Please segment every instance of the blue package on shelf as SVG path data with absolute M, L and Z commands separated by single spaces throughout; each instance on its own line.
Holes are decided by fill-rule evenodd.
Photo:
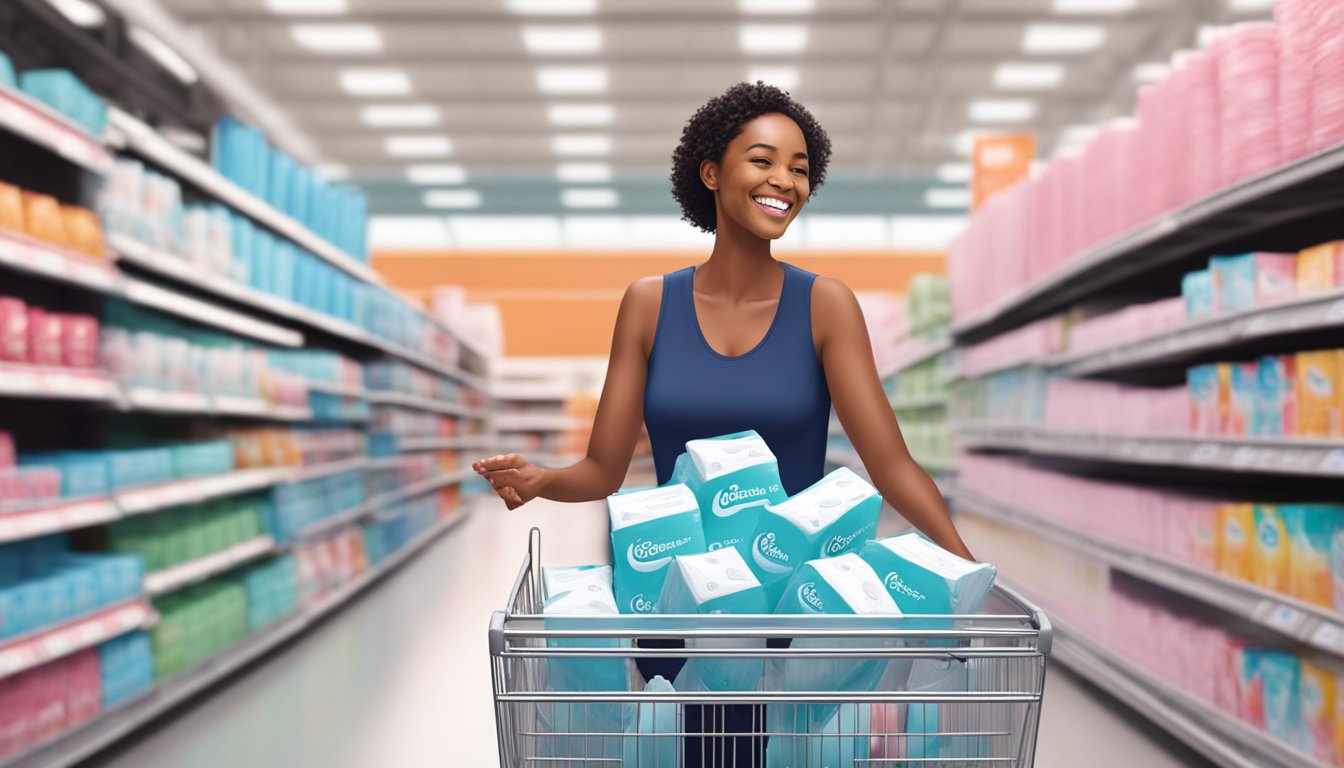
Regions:
M 61 494 L 66 497 L 75 497 L 106 494 L 110 490 L 108 465 L 103 455 L 90 452 L 66 452 L 61 453 L 20 455 L 17 462 L 22 466 L 51 466 L 61 470 Z
M 293 244 L 287 241 L 281 241 L 274 253 L 275 289 L 277 294 L 292 301 L 295 297 L 295 275 L 299 249 Z
M 11 59 L 4 53 L 0 51 L 0 84 L 13 88 L 17 88 L 17 81 L 14 68 Z
M 310 168 L 298 164 L 295 169 L 286 199 L 281 207 L 297 220 L 310 227 L 314 211 L 310 203 L 312 189 L 317 182 L 316 173 Z
M 173 450 L 165 447 L 107 451 L 109 482 L 115 488 L 121 488 L 172 481 L 174 474 Z
M 230 213 L 230 228 L 232 239 L 233 269 L 233 275 L 235 279 L 244 284 L 252 284 L 254 271 L 253 260 L 255 255 L 256 239 L 255 226 L 249 218 L 235 213 Z
M 255 231 L 253 257 L 251 262 L 252 278 L 252 285 L 258 289 L 270 294 L 276 294 L 273 269 L 274 265 L 274 254 L 277 244 L 275 237 L 269 232 L 259 228 Z
M 266 193 L 263 198 L 273 207 L 284 212 L 289 195 L 294 173 L 296 169 L 296 162 L 284 152 L 277 150 L 271 150 L 270 155 L 269 170 Z
M 26 93 L 51 107 L 93 135 L 101 135 L 106 125 L 106 105 L 73 73 L 64 69 L 40 69 L 24 71 L 19 77 L 19 87 Z
M 149 687 L 153 681 L 153 669 L 152 650 L 149 634 L 141 629 L 109 640 L 98 646 L 102 681 L 102 707 L 108 708 L 128 699 Z

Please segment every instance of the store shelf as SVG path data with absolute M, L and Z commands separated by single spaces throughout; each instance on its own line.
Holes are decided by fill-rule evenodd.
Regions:
M 299 635 L 345 604 L 357 594 L 391 573 L 428 545 L 467 519 L 472 511 L 471 503 L 465 503 L 460 511 L 441 521 L 384 561 L 340 588 L 311 608 L 299 611 L 251 634 L 236 644 L 194 667 L 156 684 L 149 690 L 122 704 L 101 713 L 91 721 L 64 732 L 32 750 L 7 760 L 0 759 L 0 768 L 65 768 L 79 763 L 199 694 L 219 684 L 283 643 Z
M 365 469 L 370 465 L 367 457 L 360 456 L 351 458 L 335 460 L 309 465 L 284 468 L 285 476 L 283 482 L 288 483 L 294 483 L 303 482 Z
M 890 401 L 893 411 L 898 412 L 933 409 L 934 408 L 947 408 L 950 403 L 949 395 L 944 394 L 912 398 L 894 399 Z
M 97 138 L 47 105 L 12 87 L 0 86 L 0 128 L 46 149 L 86 169 L 104 175 L 111 168 L 113 161 L 112 155 Z
M 472 412 L 471 408 L 463 404 L 436 399 L 423 397 L 392 391 L 369 390 L 366 397 L 372 405 L 393 405 L 444 414 L 464 416 Z
M 227 549 L 196 560 L 145 575 L 144 588 L 149 595 L 156 597 L 182 588 L 227 571 L 241 564 L 276 552 L 275 540 L 267 534 L 238 544 Z
M 1182 467 L 1218 472 L 1279 474 L 1318 477 L 1344 477 L 1344 440 L 1308 438 L 1268 438 L 1191 435 L 1129 434 L 1080 432 L 1019 425 L 979 425 L 963 423 L 953 427 L 964 448 L 1018 451 L 1032 454 L 1122 464 Z
M 126 148 L 199 188 L 206 193 L 315 254 L 330 264 L 367 283 L 380 285 L 384 282 L 373 270 L 310 230 L 298 221 L 237 185 L 208 164 L 176 147 L 151 127 L 114 107 L 109 109 L 109 124 L 124 140 Z
M 480 435 L 465 436 L 434 438 L 405 438 L 398 441 L 397 449 L 400 453 L 440 450 L 454 450 L 491 447 L 495 443 L 486 436 Z
M 1204 260 L 1212 253 L 1238 253 L 1256 251 L 1293 251 L 1339 237 L 1340 210 L 1344 202 L 1336 192 L 1344 181 L 1344 145 L 1337 146 L 1223 189 L 1087 251 L 1051 273 L 1011 295 L 953 324 L 952 333 L 964 341 L 974 341 L 1047 315 L 1123 282 L 1173 266 L 1181 266 L 1182 260 Z
M 497 432 L 564 432 L 584 428 L 591 426 L 591 422 L 587 422 L 562 414 L 553 415 L 539 414 L 502 414 L 495 417 L 494 426 Z
M 1273 633 L 1323 652 L 1344 658 L 1344 615 L 1255 585 L 1154 554 L 1139 551 L 1078 532 L 964 489 L 958 489 L 955 496 L 958 512 L 970 514 L 1021 530 L 1065 549 L 1078 552 L 1134 577 L 1218 608 Z
M 145 598 L 138 598 L 109 607 L 99 609 L 87 615 L 21 636 L 0 642 L 0 679 L 4 678 L 99 644 L 109 639 L 147 625 L 154 617 L 153 609 Z
M 403 488 L 376 496 L 367 500 L 363 507 L 365 514 L 370 514 L 391 506 L 413 497 L 438 490 L 451 485 L 462 482 L 475 475 L 475 471 L 468 467 L 459 470 L 413 483 Z
M 11 269 L 106 294 L 120 294 L 122 290 L 122 277 L 110 260 L 103 260 L 66 250 L 13 231 L 0 229 L 0 264 Z
M 944 339 L 933 341 L 926 339 L 920 339 L 913 343 L 909 351 L 902 351 L 899 357 L 880 371 L 878 376 L 883 380 L 935 357 L 953 347 L 950 339 Z
M 138 304 L 179 316 L 191 321 L 215 327 L 230 333 L 285 347 L 303 347 L 303 336 L 298 332 L 205 302 L 159 286 L 131 278 L 123 278 L 123 294 L 125 298 Z
M 183 480 L 116 492 L 113 497 L 117 506 L 124 515 L 140 514 L 186 504 L 259 490 L 276 484 L 286 477 L 285 469 L 264 468 L 240 470 L 218 476 Z
M 362 387 L 346 385 L 316 380 L 308 379 L 306 385 L 310 392 L 335 395 L 355 399 L 363 399 L 367 398 L 367 393 Z
M 1051 620 L 1056 632 L 1052 658 L 1130 706 L 1219 765 L 1228 768 L 1329 768 L 1325 764 L 1272 738 L 1266 733 L 1186 693 L 1155 676 L 1148 673 L 1051 613 Z
M 366 503 L 361 505 L 314 522 L 294 532 L 292 539 L 297 542 L 308 541 L 324 537 L 328 533 L 345 527 L 369 515 L 369 509 Z
M 121 513 L 108 497 L 95 497 L 80 500 L 66 501 L 51 505 L 20 510 L 0 511 L 0 543 L 27 539 L 67 530 L 72 530 L 112 521 L 121 517 Z
M 1069 376 L 1085 376 L 1147 367 L 1186 360 L 1217 351 L 1229 350 L 1273 337 L 1283 338 L 1344 328 L 1344 288 L 1321 293 L 1304 295 L 1289 301 L 1192 323 L 1180 328 L 1106 349 L 1062 356 L 1050 363 Z
M 512 382 L 495 382 L 489 388 L 491 396 L 496 400 L 526 402 L 547 402 L 564 403 L 575 391 L 573 387 L 562 385 Z
M 104 402 L 115 400 L 117 393 L 116 384 L 101 371 L 0 363 L 0 396 L 81 400 Z

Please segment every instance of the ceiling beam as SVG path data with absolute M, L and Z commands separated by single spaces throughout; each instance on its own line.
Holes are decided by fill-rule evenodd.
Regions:
M 383 8 L 363 9 L 338 16 L 327 14 L 279 14 L 241 9 L 173 9 L 174 15 L 186 22 L 206 24 L 295 23 L 361 23 L 418 26 L 426 24 L 527 24 L 531 26 L 562 26 L 621 23 L 659 25 L 694 23 L 701 24 L 744 23 L 794 23 L 817 24 L 872 23 L 880 20 L 885 13 L 846 9 L 828 9 L 816 15 L 769 16 L 741 13 L 728 3 L 681 12 L 633 10 L 603 10 L 587 15 L 541 16 L 521 15 L 503 11 L 454 11 L 449 3 L 441 3 L 435 10 Z M 968 9 L 963 12 L 965 21 L 980 24 L 1019 24 L 1037 20 L 1054 22 L 1100 24 L 1158 24 L 1166 18 L 1165 11 L 1138 11 L 1114 15 L 1079 13 L 1056 13 L 1040 10 Z M 912 24 L 938 24 L 945 14 L 945 8 L 934 11 L 902 10 L 902 22 Z M 883 7 L 896 4 L 891 0 L 885 0 Z

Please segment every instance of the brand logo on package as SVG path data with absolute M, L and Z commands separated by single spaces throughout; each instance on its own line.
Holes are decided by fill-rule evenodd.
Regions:
M 1309 386 L 1313 392 L 1322 395 L 1330 395 L 1332 390 L 1331 382 L 1320 370 L 1312 368 L 1307 370 L 1307 381 Z
M 628 547 L 627 556 L 630 567 L 639 572 L 648 573 L 657 571 L 667 566 L 672 559 L 672 554 L 666 554 L 674 551 L 690 542 L 690 537 L 660 543 L 647 540 L 641 540 L 632 544 Z
M 744 541 L 744 539 L 738 538 L 731 538 L 711 543 L 708 547 L 708 551 L 713 551 L 736 546 Z
M 820 613 L 825 611 L 824 603 L 817 591 L 815 586 L 815 582 L 806 582 L 799 587 L 797 594 L 800 604 L 817 612 Z
M 907 584 L 903 581 L 897 572 L 890 572 L 886 577 L 884 581 L 888 590 L 898 592 L 920 601 L 925 600 L 925 595 Z
M 846 536 L 836 536 L 829 539 L 824 543 L 820 551 L 821 556 L 826 557 L 832 557 L 844 553 L 857 539 L 870 530 L 876 525 L 871 523 Z
M 1279 528 L 1272 519 L 1266 518 L 1259 521 L 1258 530 L 1258 535 L 1260 543 L 1264 548 L 1276 549 L 1279 545 Z
M 743 489 L 737 484 L 732 484 L 716 493 L 711 506 L 712 513 L 719 517 L 726 517 L 737 511 L 733 507 L 749 506 L 766 502 L 767 490 L 761 487 L 754 487 Z
M 632 613 L 651 613 L 655 612 L 657 602 L 648 600 L 640 593 L 631 598 L 629 605 Z
M 776 535 L 773 531 L 759 534 L 752 545 L 752 554 L 755 562 L 764 572 L 777 574 L 788 573 L 793 569 L 788 565 L 789 557 L 776 543 Z

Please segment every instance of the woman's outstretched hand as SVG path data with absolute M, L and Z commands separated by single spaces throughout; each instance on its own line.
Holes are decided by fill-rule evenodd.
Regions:
M 472 463 L 473 470 L 487 479 L 499 497 L 505 501 L 508 509 L 516 509 L 536 497 L 544 476 L 544 470 L 532 464 L 515 452 L 488 458 Z

